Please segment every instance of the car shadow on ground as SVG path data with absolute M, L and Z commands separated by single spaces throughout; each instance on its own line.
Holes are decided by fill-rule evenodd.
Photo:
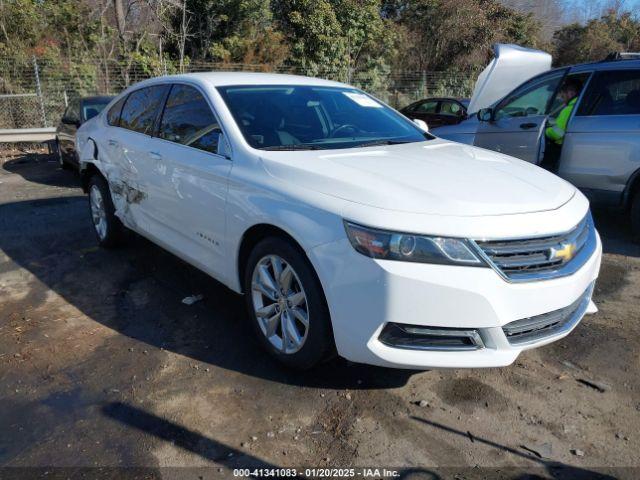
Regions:
M 24 307 L 36 309 L 47 301 L 47 290 L 52 290 L 93 320 L 140 342 L 225 369 L 280 383 L 317 388 L 358 389 L 403 387 L 414 372 L 353 364 L 341 359 L 335 359 L 309 372 L 297 372 L 281 366 L 262 350 L 254 338 L 246 317 L 243 298 L 213 279 L 138 235 L 131 234 L 127 245 L 115 250 L 98 249 L 87 211 L 86 196 L 78 196 L 42 199 L 0 204 L 0 248 L 14 264 L 29 271 L 35 278 L 23 299 Z M 201 293 L 205 299 L 190 306 L 183 304 L 182 298 Z M 6 262 L 2 269 L 17 268 Z
M 58 187 L 75 187 L 80 184 L 79 177 L 76 171 L 70 170 L 63 171 L 55 157 L 55 156 L 44 153 L 34 152 L 31 153 L 27 152 L 16 155 L 12 155 L 2 163 L 2 159 L 0 156 L 0 161 L 2 168 L 8 172 L 19 175 L 28 182 Z
M 603 245 L 603 251 L 607 253 L 623 255 L 627 256 L 640 257 L 640 244 L 632 241 L 631 227 L 630 223 L 629 213 L 620 209 L 595 207 L 592 211 L 596 227 L 600 234 Z

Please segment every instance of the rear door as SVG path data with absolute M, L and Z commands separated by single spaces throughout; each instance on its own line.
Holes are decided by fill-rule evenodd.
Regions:
M 499 102 L 495 108 L 492 121 L 480 122 L 476 135 L 474 145 L 500 152 L 533 163 L 538 163 L 540 150 L 544 140 L 544 129 L 547 117 L 556 91 L 566 73 L 566 69 L 539 76 L 525 83 Z
M 621 70 L 595 72 L 567 128 L 558 174 L 586 192 L 592 199 L 599 203 L 617 204 L 621 201 L 623 192 L 631 175 L 640 168 L 640 69 L 619 69 Z
M 219 278 L 223 274 L 224 254 L 225 211 L 229 176 L 232 164 L 230 159 L 217 153 L 221 136 L 221 127 L 211 106 L 202 92 L 193 85 L 175 83 L 171 88 L 150 153 L 154 167 L 150 177 L 149 194 L 154 200 L 155 208 L 161 215 L 162 225 L 158 225 L 168 246 L 202 269 Z
M 155 163 L 150 157 L 151 137 L 168 90 L 168 85 L 156 85 L 135 90 L 125 98 L 116 127 L 108 129 L 105 148 L 109 158 L 108 177 L 117 212 L 127 225 L 143 232 L 151 233 L 156 230 L 159 222 L 154 199 L 151 193 L 149 179 L 154 173 Z

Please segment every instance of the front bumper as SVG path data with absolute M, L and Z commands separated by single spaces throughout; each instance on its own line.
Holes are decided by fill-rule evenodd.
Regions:
M 567 335 L 579 322 L 585 313 L 594 313 L 597 309 L 590 299 L 591 287 L 598 275 L 602 250 L 600 238 L 596 237 L 597 246 L 590 258 L 572 275 L 545 281 L 514 283 L 506 282 L 494 269 L 412 263 L 371 259 L 356 252 L 347 239 L 319 246 L 308 253 L 321 280 L 330 310 L 337 350 L 340 355 L 355 362 L 400 368 L 474 368 L 503 366 L 511 364 L 523 350 L 544 345 Z M 388 322 L 433 327 L 477 329 L 482 337 L 483 348 L 459 351 L 423 350 L 392 347 L 380 341 L 380 333 Z M 562 328 L 532 341 L 510 343 L 502 327 L 509 323 L 563 309 L 573 304 L 584 295 L 588 295 L 585 308 Z

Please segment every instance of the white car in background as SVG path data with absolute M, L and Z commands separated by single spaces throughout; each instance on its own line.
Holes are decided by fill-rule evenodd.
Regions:
M 81 127 L 78 136 L 83 182 L 99 243 L 105 247 L 117 244 L 125 227 L 135 231 L 202 270 L 244 296 L 257 339 L 274 357 L 295 368 L 309 368 L 337 353 L 355 362 L 405 368 L 501 366 L 511 364 L 522 350 L 549 343 L 568 334 L 585 314 L 597 310 L 590 299 L 600 266 L 601 246 L 585 197 L 565 181 L 533 165 L 497 153 L 438 139 L 369 95 L 342 83 L 295 76 L 241 73 L 204 73 L 156 78 L 132 86 L 116 98 L 99 116 Z

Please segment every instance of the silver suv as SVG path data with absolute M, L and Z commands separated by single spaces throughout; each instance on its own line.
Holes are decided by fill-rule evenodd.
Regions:
M 544 71 L 526 81 L 498 100 L 490 103 L 475 102 L 475 115 L 470 111 L 471 118 L 459 125 L 435 129 L 432 133 L 443 138 L 475 145 L 510 155 L 548 168 L 580 188 L 594 204 L 622 207 L 630 211 L 634 239 L 640 242 L 640 60 L 623 57 L 612 60 L 553 69 Z M 563 106 L 557 94 L 568 81 L 582 85 L 567 125 L 563 143 L 555 161 L 548 162 L 549 152 L 553 149 L 545 138 L 545 131 L 550 117 L 554 117 Z M 474 95 L 500 83 L 505 76 L 499 72 L 513 67 L 514 57 L 531 64 L 525 55 L 535 56 L 535 51 L 521 52 L 502 45 L 511 55 L 501 55 L 504 59 L 497 63 L 499 50 L 494 61 L 480 77 Z M 538 52 L 538 58 L 543 58 L 544 52 Z

